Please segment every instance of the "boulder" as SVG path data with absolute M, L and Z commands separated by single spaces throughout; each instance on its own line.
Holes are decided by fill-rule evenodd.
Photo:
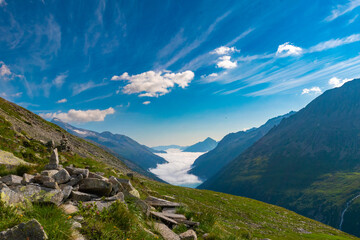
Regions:
M 0 232 L 0 239 L 5 240 L 36 240 L 43 240 L 48 239 L 46 234 L 39 222 L 35 219 L 32 219 L 26 223 L 22 223 L 14 227 L 2 232 Z
M 109 197 L 98 199 L 95 200 L 110 201 L 114 201 L 118 200 L 122 202 L 126 202 L 124 200 L 124 194 L 121 192 L 117 193 L 116 195 Z
M 153 217 L 160 220 L 168 225 L 177 225 L 178 223 L 178 222 L 170 218 L 166 217 L 163 213 L 151 211 L 150 214 Z
M 52 150 L 52 154 L 50 158 L 49 165 L 48 163 L 45 167 L 46 170 L 54 170 L 59 169 L 62 167 L 59 165 L 59 161 L 58 152 L 57 148 L 56 148 Z
M 180 237 L 176 234 L 169 228 L 164 224 L 163 223 L 159 223 L 155 222 L 154 225 L 154 229 L 158 232 L 159 232 L 162 237 L 166 240 L 180 240 Z
M 182 233 L 179 235 L 180 239 L 187 240 L 197 240 L 197 236 L 195 231 L 191 229 L 187 231 L 183 233 Z
M 3 183 L 1 183 L 0 186 L 0 201 L 2 201 L 8 205 L 15 205 L 24 202 L 24 198 L 23 195 L 16 192 L 12 190 Z
M 41 172 L 41 176 L 53 177 L 53 176 L 60 171 L 57 170 L 45 170 Z
M 89 170 L 88 169 L 78 168 L 77 168 L 70 166 L 64 168 L 69 172 L 69 174 L 72 176 L 82 175 L 84 179 L 85 178 L 88 178 L 89 174 Z
M 31 185 L 22 186 L 18 186 L 14 191 L 20 194 L 23 194 L 24 197 L 32 202 L 45 203 L 51 203 L 57 205 L 57 206 L 61 204 L 63 198 L 63 194 L 61 190 L 57 189 L 53 189 L 34 185 L 29 184 Z
M 99 197 L 96 195 L 85 193 L 77 191 L 75 191 L 73 190 L 70 196 L 70 198 L 74 201 L 83 201 L 81 202 L 92 201 L 90 200 L 95 199 Z
M 163 207 L 172 208 L 182 206 L 179 203 L 167 201 L 167 200 L 162 199 L 151 196 L 149 196 L 145 201 L 150 205 L 154 207 Z
M 130 181 L 131 180 L 125 179 L 116 178 L 121 185 L 123 189 L 127 190 L 130 194 L 138 198 L 140 198 L 140 194 L 139 193 L 132 185 Z
M 67 185 L 61 185 L 60 188 L 62 190 L 63 194 L 63 201 L 64 201 L 70 197 L 68 196 L 70 196 L 73 189 L 71 186 Z
M 69 183 L 68 181 L 67 185 L 72 186 L 76 185 L 77 184 L 84 178 L 83 175 L 79 174 L 81 175 L 74 176 L 76 177 L 71 177 Z
M 109 196 L 111 192 L 112 188 L 112 184 L 109 182 L 104 180 L 93 178 L 88 178 L 81 180 L 81 181 L 79 185 L 79 191 L 95 194 L 101 196 Z
M 35 176 L 36 175 L 32 175 L 30 174 L 24 173 L 23 176 L 23 178 L 21 182 L 23 185 L 28 184 L 32 182 Z
M 0 177 L 0 181 L 4 183 L 8 186 L 21 185 L 21 183 L 23 179 L 22 177 L 14 175 L 9 175 L 5 176 L 1 178 Z
M 88 177 L 91 178 L 95 178 L 103 180 L 108 180 L 108 179 L 97 173 L 95 173 L 89 172 L 89 173 Z
M 57 183 L 53 181 L 46 181 L 42 183 L 44 184 L 43 185 L 48 188 L 57 189 L 59 189 L 59 187 Z
M 70 179 L 70 175 L 67 170 L 63 169 L 61 169 L 61 170 L 57 172 L 57 173 L 52 176 L 56 183 L 57 182 L 59 184 L 65 183 L 69 181 Z

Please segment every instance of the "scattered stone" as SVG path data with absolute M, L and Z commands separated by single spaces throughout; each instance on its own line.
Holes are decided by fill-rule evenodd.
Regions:
M 203 236 L 203 239 L 208 239 L 210 235 L 209 233 L 204 233 L 206 234 L 203 234 L 202 238 Z
M 170 225 L 172 224 L 177 225 L 178 223 L 178 222 L 170 218 L 166 217 L 163 213 L 151 211 L 150 214 L 152 216 L 158 219 L 167 224 L 171 224 Z
M 64 211 L 65 214 L 72 214 L 78 211 L 79 210 L 78 207 L 77 207 L 72 204 L 62 204 L 61 206 L 60 204 L 60 208 Z
M 71 228 L 74 229 L 80 229 L 82 227 L 81 223 L 77 222 L 78 221 L 73 221 L 72 224 Z
M 74 240 L 86 240 L 86 239 L 80 232 L 75 229 L 75 230 L 72 231 L 71 239 Z
M 180 237 L 176 234 L 169 228 L 164 224 L 163 223 L 159 223 L 155 222 L 154 225 L 155 230 L 159 232 L 162 237 L 166 240 L 180 240 Z
M 102 176 L 104 176 L 106 174 L 102 172 L 95 172 L 95 174 Z
M 88 178 L 81 180 L 81 181 L 79 185 L 79 190 L 83 192 L 95 194 L 101 196 L 109 196 L 111 192 L 112 188 L 112 184 L 110 182 L 94 178 Z
M 28 184 L 32 182 L 35 176 L 36 175 L 32 175 L 30 174 L 24 173 L 23 176 L 23 178 L 21 182 L 23 185 Z
M 187 219 L 184 215 L 180 214 L 169 213 L 167 212 L 162 212 L 163 215 L 170 218 L 177 220 L 177 219 L 181 220 L 179 219 L 187 220 Z
M 174 198 L 176 197 L 166 195 L 162 196 L 162 197 L 167 200 L 173 201 L 177 200 Z
M 187 240 L 197 240 L 197 236 L 195 231 L 191 229 L 187 231 L 183 233 L 182 233 L 179 235 L 180 239 Z
M 162 209 L 162 212 L 165 213 L 172 214 L 176 214 L 176 208 L 166 208 L 166 207 Z
M 312 233 L 302 228 L 297 228 L 297 231 L 302 234 L 310 234 Z
M 1 178 L 0 177 L 0 181 L 4 183 L 8 186 L 21 185 L 21 183 L 23 179 L 22 177 L 14 175 L 9 175 L 5 176 Z
M 52 176 L 57 183 L 60 184 L 68 182 L 70 179 L 70 175 L 67 170 L 63 169 L 61 169 L 61 170 L 57 172 L 57 173 Z
M 195 222 L 188 220 L 180 219 L 176 219 L 176 221 L 180 224 L 184 224 L 189 227 L 196 227 L 200 225 L 200 224 L 199 222 Z
M 75 191 L 73 190 L 70 196 L 71 199 L 75 201 L 83 201 L 81 202 L 92 201 L 90 200 L 95 199 L 99 197 L 96 195 L 85 193 L 77 191 Z
M 124 194 L 121 192 L 120 192 L 115 195 L 110 197 L 106 197 L 106 198 L 100 200 L 107 201 L 114 201 L 118 200 L 122 202 L 124 202 Z
M 43 240 L 48 239 L 46 234 L 43 228 L 37 220 L 33 219 L 26 223 L 22 223 L 14 227 L 0 233 L 0 239 L 9 240 L 36 240 Z
M 58 206 L 59 205 L 61 204 L 63 198 L 63 194 L 61 190 L 57 189 L 53 189 L 34 185 L 27 185 L 25 186 L 19 186 L 14 189 L 14 191 L 20 194 L 23 194 L 24 197 L 32 202 L 45 203 L 52 203 Z
M 80 215 L 77 215 L 73 217 L 74 220 L 78 222 L 83 222 L 84 221 L 84 217 Z
M 46 170 L 55 170 L 60 168 L 58 155 L 58 151 L 56 147 L 54 150 L 53 148 L 52 154 L 50 158 L 49 165 L 48 163 L 45 167 Z
M 71 176 L 73 176 L 82 175 L 84 179 L 89 177 L 89 171 L 90 170 L 81 168 L 77 168 L 70 166 L 66 167 L 65 168 Z
M 149 217 L 150 215 L 151 209 L 149 205 L 144 201 L 138 198 L 135 198 L 135 205 L 140 208 L 145 215 Z
M 75 177 L 70 178 L 70 180 L 67 184 L 67 185 L 72 186 L 76 185 L 77 184 L 84 178 L 83 175 L 79 174 L 81 175 L 79 175 Z
M 57 183 L 53 181 L 46 181 L 42 183 L 44 184 L 43 185 L 46 187 L 54 189 L 59 189 L 59 187 Z
M 151 196 L 149 196 L 145 201 L 150 205 L 154 207 L 177 207 L 182 206 L 179 203 L 167 201 L 167 200 L 162 199 Z
M 114 176 L 110 176 L 109 179 L 109 181 L 112 185 L 112 194 L 115 194 L 119 192 L 124 190 L 121 184 Z
M 63 196 L 63 201 L 64 201 L 70 197 L 68 196 L 70 196 L 73 189 L 71 186 L 65 185 L 61 185 L 60 188 L 62 190 L 64 197 Z
M 86 206 L 91 206 L 95 205 L 99 211 L 102 211 L 104 209 L 109 208 L 112 204 L 116 202 L 116 201 L 88 201 L 89 202 L 84 202 L 83 205 Z

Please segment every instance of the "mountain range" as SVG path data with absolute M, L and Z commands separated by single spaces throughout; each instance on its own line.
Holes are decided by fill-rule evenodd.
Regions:
M 205 180 L 211 177 L 215 174 L 241 153 L 262 137 L 272 128 L 281 122 L 282 119 L 290 116 L 296 112 L 290 112 L 290 113 L 270 119 L 263 125 L 258 128 L 253 128 L 246 131 L 240 131 L 235 133 L 231 133 L 225 136 L 217 145 L 214 149 L 202 155 L 195 160 L 189 173 L 193 174 L 199 177 L 200 179 Z
M 213 149 L 217 146 L 217 141 L 209 137 L 204 140 L 205 141 L 199 142 L 184 149 L 183 152 L 207 152 Z
M 56 118 L 51 121 L 61 127 L 67 131 L 72 134 L 100 145 L 104 147 L 110 151 L 115 155 L 123 158 L 125 163 L 132 169 L 139 172 L 143 174 L 159 180 L 156 176 L 146 170 L 150 168 L 156 168 L 157 164 L 163 164 L 167 162 L 166 160 L 155 154 L 147 147 L 124 135 L 118 134 L 114 134 L 110 132 L 106 131 L 101 133 L 80 128 L 75 127 Z
M 335 227 L 339 227 L 345 231 L 360 236 L 360 223 L 357 216 L 360 212 L 360 199 L 356 198 L 360 192 L 360 79 L 345 83 L 342 87 L 329 90 L 315 99 L 304 108 L 291 116 L 282 120 L 280 124 L 271 129 L 267 134 L 233 160 L 218 173 L 198 187 L 202 189 L 206 189 L 239 195 L 282 206 Z

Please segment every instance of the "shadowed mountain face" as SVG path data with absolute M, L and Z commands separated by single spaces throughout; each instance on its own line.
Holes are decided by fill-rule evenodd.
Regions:
M 104 132 L 100 133 L 83 129 L 77 128 L 69 124 L 65 123 L 60 120 L 55 118 L 51 121 L 73 134 L 85 139 L 90 140 L 105 147 L 110 150 L 114 153 L 125 158 L 133 163 L 128 165 L 132 168 L 134 164 L 140 167 L 145 171 L 150 168 L 155 168 L 159 164 L 163 164 L 167 162 L 164 159 L 156 155 L 152 152 L 145 146 L 140 144 L 132 139 L 124 135 L 117 134 L 113 134 L 110 132 Z
M 240 195 L 276 204 L 289 208 L 305 215 L 336 227 L 340 224 L 341 214 L 347 202 L 360 193 L 360 80 L 354 80 L 347 83 L 340 88 L 329 90 L 314 100 L 299 112 L 284 120 L 256 143 L 235 159 L 216 175 L 202 184 L 199 188 L 207 189 Z M 343 230 L 360 236 L 359 216 L 359 210 L 355 209 L 350 206 L 344 216 Z M 359 205 L 358 198 L 352 204 Z
M 209 137 L 204 140 L 204 141 L 196 143 L 196 144 L 190 146 L 183 150 L 183 152 L 205 152 L 209 151 L 213 149 L 217 146 L 217 142 L 213 139 Z
M 272 128 L 276 125 L 280 123 L 282 119 L 291 116 L 294 112 L 289 113 L 269 120 L 263 125 L 258 128 L 253 128 L 249 130 L 245 131 L 240 131 L 236 133 L 231 133 L 227 135 L 217 144 L 216 148 L 202 155 L 194 161 L 193 167 L 190 171 L 190 173 L 195 175 L 204 180 L 208 179 L 213 176 L 218 172 L 232 160 L 249 147 L 262 137 Z

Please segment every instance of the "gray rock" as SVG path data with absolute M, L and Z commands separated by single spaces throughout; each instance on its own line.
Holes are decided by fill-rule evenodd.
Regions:
M 72 186 L 76 185 L 77 184 L 84 178 L 83 175 L 80 174 L 80 175 L 73 177 L 72 176 L 70 180 L 67 184 L 67 185 Z
M 92 201 L 90 200 L 95 199 L 99 197 L 96 195 L 85 193 L 77 191 L 72 191 L 71 195 L 70 196 L 71 199 L 75 201 L 83 201 L 81 202 Z
M 43 228 L 37 220 L 33 219 L 26 223 L 22 223 L 14 227 L 0 233 L 0 239 L 3 240 L 44 240 L 48 239 L 46 234 Z
M 52 176 L 55 181 L 59 184 L 65 183 L 69 181 L 70 179 L 70 175 L 67 170 L 63 169 L 61 169 L 61 170 L 57 172 L 57 173 Z
M 21 183 L 23 179 L 22 177 L 14 175 L 9 175 L 5 176 L 1 178 L 0 177 L 0 181 L 4 183 L 8 186 L 21 185 Z
M 109 179 L 109 181 L 112 185 L 112 194 L 114 195 L 118 193 L 119 192 L 123 191 L 124 189 L 119 181 L 114 176 L 110 176 Z
M 84 221 L 84 217 L 80 215 L 77 215 L 73 217 L 74 220 L 78 222 L 83 222 Z
M 23 176 L 23 178 L 21 182 L 23 185 L 28 184 L 32 182 L 35 176 L 36 175 L 32 175 L 30 174 L 24 173 Z
M 153 217 L 160 220 L 165 223 L 171 225 L 171 224 L 176 225 L 178 224 L 178 222 L 170 218 L 166 217 L 163 213 L 151 211 L 150 214 Z
M 52 150 L 52 154 L 50 158 L 49 165 L 48 163 L 45 167 L 45 169 L 50 170 L 55 170 L 60 168 L 59 161 L 58 152 L 57 148 L 56 148 Z
M 45 170 L 41 172 L 41 176 L 53 177 L 55 174 L 59 172 L 59 170 Z
M 187 231 L 183 233 L 182 233 L 179 235 L 180 239 L 187 240 L 197 240 L 197 236 L 195 231 L 191 229 Z
M 12 190 L 3 183 L 1 183 L 0 186 L 0 201 L 2 201 L 6 203 L 8 205 L 14 205 L 25 202 L 24 201 L 24 199 L 23 195 L 16 192 Z
M 24 186 L 18 186 L 14 191 L 20 194 L 23 194 L 24 197 L 32 202 L 45 203 L 51 203 L 57 205 L 57 206 L 61 204 L 63 198 L 63 194 L 61 190 L 57 189 L 53 189 L 34 185 L 28 185 Z
M 89 173 L 88 177 L 91 178 L 95 178 L 103 180 L 106 180 L 107 182 L 108 179 L 97 173 L 95 173 L 89 172 Z
M 78 168 L 77 168 L 70 166 L 64 168 L 69 172 L 69 174 L 72 176 L 76 176 L 81 174 L 83 177 L 84 178 L 88 178 L 89 174 L 89 170 L 88 169 Z
M 167 200 L 162 199 L 151 196 L 149 196 L 145 201 L 150 205 L 154 207 L 173 207 L 171 208 L 182 206 L 179 203 L 167 201 Z
M 138 198 L 140 198 L 140 194 L 139 193 L 132 185 L 130 181 L 131 180 L 125 179 L 116 178 L 121 185 L 123 189 L 125 189 L 132 195 Z
M 59 187 L 57 183 L 53 181 L 46 181 L 42 183 L 44 184 L 43 185 L 48 188 L 57 189 L 59 189 Z
M 112 188 L 112 184 L 111 183 L 107 181 L 94 178 L 88 178 L 81 180 L 81 181 L 79 185 L 79 190 L 83 192 L 95 194 L 101 196 L 109 196 L 111 192 Z
M 164 224 L 163 223 L 159 223 L 155 222 L 154 225 L 154 229 L 159 232 L 162 237 L 166 240 L 180 240 L 180 237 L 176 234 L 169 228 Z
M 72 204 L 62 204 L 61 206 L 60 204 L 60 209 L 62 209 L 63 210 L 65 214 L 72 214 L 78 211 L 79 210 L 77 206 L 75 206 Z
M 71 228 L 74 229 L 78 229 L 82 227 L 81 223 L 77 222 L 78 221 L 73 221 L 72 224 Z
M 104 198 L 103 200 L 106 201 L 114 201 L 118 200 L 122 202 L 126 202 L 124 200 L 124 194 L 121 192 L 117 193 L 116 195 L 109 197 Z
M 64 196 L 63 197 L 63 201 L 64 201 L 70 197 L 68 196 L 70 196 L 73 189 L 71 186 L 67 185 L 64 185 L 60 186 L 60 187 L 62 191 Z

